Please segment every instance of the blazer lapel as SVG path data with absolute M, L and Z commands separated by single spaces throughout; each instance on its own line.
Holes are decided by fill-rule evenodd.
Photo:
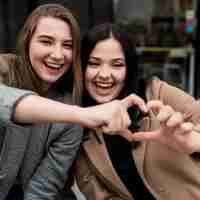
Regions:
M 26 128 L 22 127 L 12 124 L 10 127 L 10 125 L 6 128 L 6 132 L 1 153 L 0 168 L 0 186 L 1 184 L 0 191 L 0 196 L 5 195 L 9 191 L 7 191 L 11 185 L 12 185 L 15 180 L 21 164 L 24 154 L 29 137 L 30 132 L 28 127 Z
M 104 139 L 102 134 L 98 132 L 96 136 L 96 138 L 94 133 L 90 133 L 90 139 L 86 142 L 84 143 L 83 147 L 85 150 L 89 158 L 92 165 L 97 172 L 97 173 L 102 180 L 108 187 L 113 189 L 116 192 L 122 197 L 126 199 L 133 199 L 131 195 L 117 174 L 113 166 L 106 148 Z M 102 142 L 100 144 L 99 140 L 100 141 Z M 97 141 L 97 137 L 99 138 Z

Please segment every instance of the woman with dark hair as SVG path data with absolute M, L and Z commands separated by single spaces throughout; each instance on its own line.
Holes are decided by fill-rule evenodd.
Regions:
M 9 54 L 1 55 L 0 60 L 0 122 L 0 199 L 13 199 L 20 198 L 25 200 L 32 199 L 46 199 L 51 200 L 56 199 L 60 196 L 70 168 L 82 139 L 82 130 L 78 124 L 92 128 L 100 128 L 108 132 L 115 130 L 121 130 L 127 128 L 130 122 L 126 109 L 134 103 L 132 95 L 121 101 L 116 101 L 100 106 L 95 106 L 88 108 L 80 108 L 80 98 L 82 94 L 82 75 L 80 65 L 80 38 L 79 28 L 76 21 L 68 9 L 58 4 L 47 4 L 39 7 L 34 10 L 27 19 L 19 36 L 16 55 Z M 132 135 L 126 129 L 124 134 Z M 140 100 L 140 105 L 144 103 Z
M 134 93 L 143 97 L 147 103 L 148 115 L 144 115 L 137 106 L 129 112 L 132 119 L 132 124 L 130 128 L 134 133 L 132 137 L 133 141 L 129 142 L 117 134 L 113 136 L 103 134 L 100 130 L 95 131 L 93 130 L 85 129 L 85 138 L 77 158 L 75 166 L 75 171 L 77 183 L 80 189 L 88 200 L 99 200 L 114 199 L 118 200 L 149 199 L 175 200 L 180 199 L 199 199 L 200 195 L 199 184 L 200 186 L 199 163 L 200 141 L 200 114 L 200 105 L 195 99 L 179 89 L 168 84 L 156 78 L 148 81 L 140 88 L 137 71 L 138 71 L 136 50 L 133 39 L 122 25 L 112 24 L 107 23 L 95 27 L 88 32 L 83 38 L 81 54 L 82 55 L 84 78 L 84 96 L 83 101 L 84 105 L 89 106 L 106 103 L 115 99 L 121 99 L 130 93 Z

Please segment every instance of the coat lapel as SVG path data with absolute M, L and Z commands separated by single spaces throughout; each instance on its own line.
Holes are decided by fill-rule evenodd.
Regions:
M 135 161 L 136 167 L 139 173 L 143 178 L 144 176 L 144 162 L 145 156 L 146 144 L 147 146 L 146 142 L 141 142 L 138 147 L 137 147 L 132 150 L 132 154 Z M 141 127 L 139 131 L 149 131 L 150 123 L 150 119 L 149 117 L 145 117 L 142 121 L 141 123 Z
M 102 134 L 101 133 L 97 133 L 96 138 L 94 133 L 90 133 L 90 140 L 86 141 L 83 146 L 90 160 L 92 165 L 97 172 L 97 173 L 102 180 L 108 187 L 113 189 L 116 192 L 122 197 L 126 199 L 133 199 L 131 195 L 124 185 L 115 171 L 106 148 L 104 139 Z M 101 144 L 98 142 L 101 141 Z M 98 141 L 97 137 L 99 137 Z
M 146 177 L 145 170 L 145 155 L 147 155 L 146 152 L 150 144 L 149 142 L 141 142 L 140 146 L 134 150 L 132 152 L 135 162 L 136 166 L 137 169 L 139 174 L 149 191 L 156 196 L 156 194 L 152 188 L 147 181 L 145 177 Z M 155 121 L 155 117 L 152 112 L 151 114 L 150 112 L 150 117 L 147 117 L 143 119 L 141 127 L 141 131 L 149 131 L 157 129 L 159 125 L 159 123 L 156 119 Z
M 104 183 L 110 188 L 111 188 L 119 194 L 122 198 L 127 199 L 133 199 L 132 195 L 130 193 L 117 174 L 113 166 L 108 153 L 102 133 L 98 132 L 97 131 L 96 136 L 92 131 L 90 134 L 90 139 L 86 142 L 84 142 L 83 147 L 85 150 L 92 165 L 92 166 Z M 136 166 L 140 175 L 144 178 L 144 165 L 146 146 L 146 142 L 142 142 L 138 147 L 134 148 L 133 149 L 132 153 L 135 160 Z M 151 118 L 147 117 L 142 120 L 141 125 L 141 131 L 148 131 L 150 127 L 150 119 Z
M 132 153 L 135 160 L 136 166 L 141 177 L 144 177 L 144 164 L 146 147 L 148 143 L 149 142 L 141 142 L 139 148 L 133 149 Z M 151 82 L 151 84 L 148 84 L 145 92 L 147 100 L 148 101 L 155 99 L 159 99 L 159 91 L 161 90 L 157 89 L 160 87 L 160 82 L 157 82 L 157 79 L 153 79 Z M 153 130 L 159 126 L 156 122 L 154 114 L 150 111 L 149 116 L 144 118 L 141 122 L 141 127 L 139 131 L 149 131 Z M 156 87 L 156 89 L 153 88 Z

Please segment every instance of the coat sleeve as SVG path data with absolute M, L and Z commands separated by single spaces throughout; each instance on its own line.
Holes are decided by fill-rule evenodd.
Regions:
M 102 199 L 107 199 L 113 195 L 108 189 L 99 179 L 92 168 L 91 167 L 87 156 L 83 148 L 81 148 L 76 160 L 75 167 L 75 174 L 76 180 L 78 187 L 83 194 L 86 198 L 87 200 Z
M 34 173 L 32 177 L 25 187 L 24 190 L 24 200 L 55 200 L 59 192 L 61 192 L 64 187 L 64 184 L 68 176 L 69 170 L 74 160 L 80 144 L 82 139 L 82 129 L 80 126 L 72 124 L 65 125 L 65 129 L 61 131 L 61 124 L 54 124 L 50 133 L 49 134 L 48 142 L 45 155 L 37 168 Z M 55 135 L 54 131 L 59 132 L 57 139 L 53 138 L 53 135 Z
M 3 122 L 8 123 L 12 121 L 12 119 L 15 109 L 16 106 L 20 100 L 29 95 L 36 94 L 31 91 L 23 90 L 11 87 L 7 87 L 9 86 L 5 85 L 4 80 L 10 69 L 10 65 L 12 65 L 14 61 L 15 57 L 15 55 L 13 54 L 0 54 L 0 121 Z
M 164 104 L 169 105 L 175 110 L 179 112 L 183 113 L 187 121 L 189 121 L 197 125 L 199 125 L 200 121 L 200 102 L 186 92 L 163 81 L 161 81 L 158 79 L 157 79 L 153 81 L 152 86 L 152 92 L 157 99 L 161 100 Z

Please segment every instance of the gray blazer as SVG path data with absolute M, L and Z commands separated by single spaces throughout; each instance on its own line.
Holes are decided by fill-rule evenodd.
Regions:
M 69 169 L 74 159 L 80 143 L 82 139 L 82 130 L 79 125 L 71 124 L 51 124 L 29 125 L 22 125 L 13 123 L 12 117 L 15 107 L 20 100 L 28 95 L 32 94 L 32 92 L 9 87 L 1 83 L 0 84 L 0 200 L 6 199 L 5 198 L 13 184 L 17 183 L 22 185 L 24 192 L 24 200 L 51 200 L 56 199 L 57 196 L 63 188 L 68 174 Z M 60 101 L 64 100 L 63 96 L 54 93 L 53 99 Z M 1 75 L 1 69 L 0 71 L 0 77 Z

